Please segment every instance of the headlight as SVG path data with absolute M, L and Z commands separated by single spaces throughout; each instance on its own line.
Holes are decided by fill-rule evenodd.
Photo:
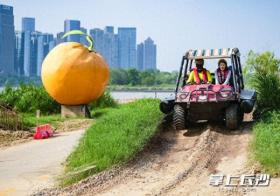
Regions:
M 198 99 L 201 100 L 207 100 L 207 95 L 200 95 Z
M 229 95 L 229 93 L 224 92 L 220 92 L 220 95 L 224 98 L 228 97 Z
M 226 98 L 230 96 L 231 96 L 231 92 L 229 91 L 222 91 L 219 93 L 221 97 Z
M 188 93 L 179 95 L 180 99 L 182 99 L 182 100 L 187 98 L 187 94 Z

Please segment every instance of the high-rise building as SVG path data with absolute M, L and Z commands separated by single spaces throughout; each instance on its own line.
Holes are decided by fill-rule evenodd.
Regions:
M 149 70 L 150 69 L 155 70 L 156 68 L 156 45 L 155 45 L 153 40 L 149 37 L 144 41 L 144 63 L 143 61 L 144 68 L 145 70 Z
M 50 44 L 53 44 L 54 38 L 52 34 L 45 33 L 43 34 L 39 34 L 37 40 L 37 62 L 36 71 L 36 75 L 39 76 L 41 75 L 41 69 L 42 63 L 44 59 L 48 53 L 50 49 L 50 47 L 54 47 L 55 46 L 50 46 Z
M 27 17 L 23 17 L 22 20 L 22 31 L 24 32 L 28 31 L 30 32 L 34 32 L 35 30 L 35 18 Z
M 103 54 L 108 64 L 111 68 L 118 68 L 118 35 L 114 34 L 114 27 L 110 26 L 106 26 L 104 30 L 104 43 Z
M 149 36 L 144 42 L 137 45 L 137 65 L 139 70 L 155 70 L 156 68 L 156 46 L 153 41 Z
M 126 68 L 124 69 L 131 68 L 136 68 L 136 28 L 129 28 L 121 27 L 123 28 L 118 28 L 118 45 L 119 43 L 118 50 L 119 64 L 121 68 Z
M 57 33 L 55 42 L 57 43 L 55 44 L 59 44 L 65 41 L 65 39 L 62 39 L 62 38 L 65 33 L 64 32 L 61 32 Z
M 64 23 L 64 33 L 68 32 L 72 30 L 80 30 L 80 21 L 78 20 L 65 20 Z M 80 42 L 80 35 L 71 35 L 67 37 L 66 40 L 68 42 Z
M 15 49 L 16 47 L 15 60 L 15 74 L 18 75 L 24 75 L 24 68 L 23 64 L 24 60 L 24 33 L 23 33 L 20 31 L 16 31 L 16 42 Z
M 138 70 L 139 70 L 143 71 L 144 69 L 144 61 L 143 63 L 144 59 L 144 45 L 145 44 L 141 43 L 137 45 L 137 66 Z
M 38 37 L 42 34 L 39 32 L 33 32 L 25 31 L 27 32 L 23 32 L 24 38 L 24 46 L 23 50 L 24 50 L 23 60 L 23 64 L 24 76 L 36 76 L 37 74 L 37 67 L 38 49 Z
M 118 35 L 114 34 L 114 27 L 110 26 L 106 26 L 104 30 L 97 28 L 90 30 L 90 34 L 93 38 L 94 42 L 94 46 L 95 50 L 101 54 L 105 59 L 108 64 L 111 68 L 115 68 L 118 67 Z
M 14 74 L 15 64 L 15 35 L 14 22 L 13 7 L 5 5 L 0 5 L 0 75 L 9 75 Z
M 115 34 L 114 33 L 114 27 L 112 26 L 106 26 L 105 29 L 105 33 Z
M 22 19 L 22 28 L 23 54 L 23 63 L 22 61 L 23 67 L 23 75 L 26 76 L 33 76 L 37 75 L 37 67 L 38 41 L 38 37 L 41 33 L 35 31 L 35 18 L 25 17 L 23 18 Z
M 103 30 L 98 28 L 95 28 L 90 30 L 90 34 L 94 41 L 94 49 L 98 52 L 103 55 L 104 53 L 104 32 Z
M 88 40 L 87 42 L 86 36 L 81 36 L 80 39 L 80 43 L 82 43 L 82 44 L 87 46 L 88 44 L 89 46 Z M 82 27 L 80 29 L 83 33 L 87 34 L 87 29 Z

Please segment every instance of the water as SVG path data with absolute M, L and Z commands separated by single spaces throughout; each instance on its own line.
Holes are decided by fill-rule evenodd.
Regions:
M 111 91 L 111 93 L 112 97 L 118 101 L 123 102 L 129 101 L 134 99 L 149 98 L 156 98 L 163 99 L 170 96 L 174 95 L 173 91 Z M 5 87 L 0 87 L 0 92 L 2 92 L 4 88 Z
M 173 91 L 112 91 L 111 93 L 112 97 L 118 101 L 123 102 L 135 99 L 148 98 L 157 98 L 161 99 L 174 95 Z

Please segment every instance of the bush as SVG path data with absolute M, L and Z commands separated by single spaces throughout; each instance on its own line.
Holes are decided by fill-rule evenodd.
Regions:
M 91 110 L 95 108 L 101 108 L 112 107 L 116 107 L 118 105 L 116 101 L 112 98 L 111 94 L 107 91 L 105 91 L 102 96 L 95 101 L 90 104 L 89 106 Z
M 43 86 L 38 86 L 31 84 L 25 85 L 27 84 L 22 84 L 18 87 L 12 87 L 8 85 L 6 86 L 0 95 L 0 102 L 5 105 L 7 105 L 15 109 L 20 112 L 29 113 L 35 113 L 38 108 L 42 114 L 54 114 L 60 112 L 60 104 L 56 102 L 53 98 L 49 96 Z M 116 101 L 112 97 L 109 92 L 105 92 L 100 98 L 90 104 L 90 109 L 97 108 L 116 107 L 117 105 Z
M 273 53 L 269 52 L 265 52 L 261 54 L 258 54 L 251 51 L 248 56 L 247 62 L 247 66 L 245 68 L 245 78 L 247 78 L 247 82 L 251 87 L 255 89 L 258 94 L 258 98 L 256 104 L 257 105 L 254 116 L 259 116 L 266 111 L 275 110 L 280 110 L 280 73 L 279 68 L 280 60 L 276 58 Z
M 55 101 L 51 98 L 42 86 L 38 86 L 31 84 L 25 85 L 27 84 L 22 84 L 18 87 L 11 88 L 13 87 L 7 85 L 0 95 L 0 102 L 3 104 L 8 105 L 13 108 L 20 112 L 30 113 L 34 113 L 38 108 L 43 114 L 58 113 L 60 110 L 60 105 Z

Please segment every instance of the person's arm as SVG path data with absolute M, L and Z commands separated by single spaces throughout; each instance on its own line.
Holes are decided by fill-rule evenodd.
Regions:
M 215 72 L 215 84 L 218 85 L 219 83 L 217 69 Z
M 187 84 L 193 83 L 194 79 L 194 75 L 193 71 L 191 71 L 187 81 Z
M 227 77 L 224 83 L 222 84 L 224 85 L 228 85 L 229 83 L 229 82 L 231 75 L 231 70 L 229 70 L 227 76 Z
M 208 83 L 212 83 L 212 78 L 211 74 L 207 69 L 207 77 Z

